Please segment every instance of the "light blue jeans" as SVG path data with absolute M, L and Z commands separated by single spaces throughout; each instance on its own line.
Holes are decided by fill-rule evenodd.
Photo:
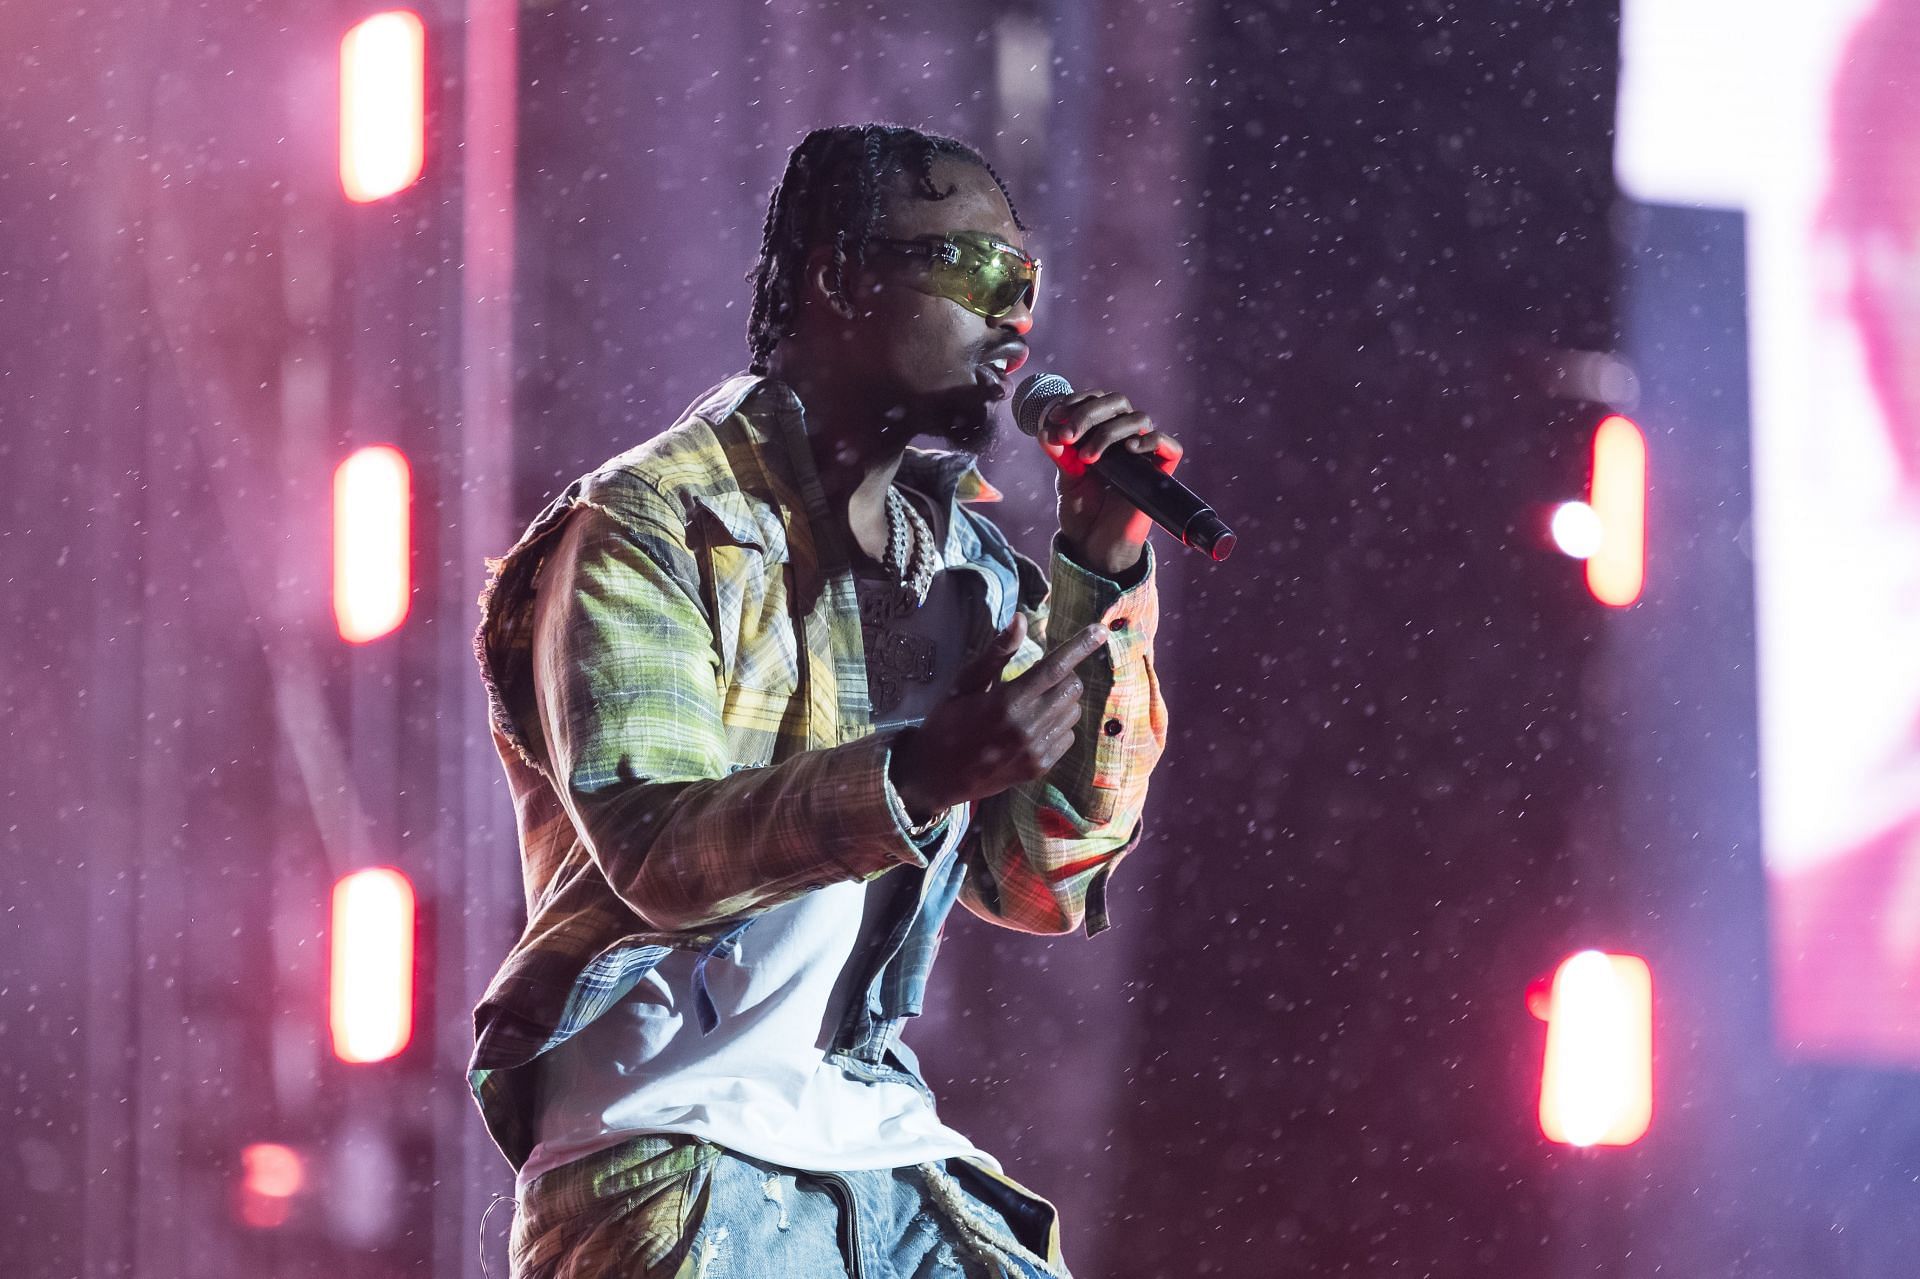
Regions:
M 1022 1244 L 1006 1217 L 964 1186 L 961 1179 L 941 1165 L 829 1174 L 794 1173 L 729 1155 L 715 1166 L 711 1204 L 691 1242 L 691 1279 L 787 1279 L 794 1276 L 848 1276 L 855 1279 L 1043 1279 L 1065 1272 L 1046 1267 L 1044 1238 Z
M 511 1271 L 515 1279 L 995 1279 L 1070 1279 L 1059 1256 L 1057 1224 L 1051 1205 L 1012 1182 L 960 1159 L 870 1172 L 811 1173 L 776 1167 L 688 1137 L 642 1137 L 545 1174 L 528 1186 L 515 1219 Z

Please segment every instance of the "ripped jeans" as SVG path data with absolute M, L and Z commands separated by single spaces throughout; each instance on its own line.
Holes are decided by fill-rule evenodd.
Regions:
M 692 1137 L 663 1135 L 637 1138 L 545 1173 L 527 1187 L 514 1220 L 510 1254 L 512 1279 L 923 1279 L 1069 1279 L 1060 1252 L 1053 1206 L 1006 1178 L 962 1159 L 873 1171 L 806 1173 L 764 1164 Z

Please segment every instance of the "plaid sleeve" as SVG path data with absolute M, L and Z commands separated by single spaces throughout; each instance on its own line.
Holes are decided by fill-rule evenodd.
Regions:
M 1106 928 L 1105 889 L 1112 870 L 1139 841 L 1149 775 L 1164 749 L 1166 734 L 1165 710 L 1152 662 L 1158 610 L 1152 547 L 1146 547 L 1146 571 L 1137 583 L 1124 587 L 1075 563 L 1055 546 L 1049 598 L 1030 614 L 1030 639 L 1008 664 L 1009 677 L 1027 669 L 1051 648 L 1097 620 L 1109 628 L 1110 642 L 1076 668 L 1085 688 L 1074 744 L 1045 776 L 977 803 L 969 842 L 970 870 L 962 900 L 977 914 L 1008 927 L 1036 933 L 1065 933 L 1085 924 L 1090 936 Z
M 873 735 L 834 748 L 798 752 L 777 765 L 733 771 L 722 721 L 715 645 L 684 527 L 661 502 L 662 510 L 577 509 L 542 574 L 532 636 L 535 703 L 557 792 L 596 865 L 617 895 L 659 931 L 691 930 L 752 915 L 831 882 L 871 877 L 898 863 L 925 864 L 886 779 L 893 735 Z

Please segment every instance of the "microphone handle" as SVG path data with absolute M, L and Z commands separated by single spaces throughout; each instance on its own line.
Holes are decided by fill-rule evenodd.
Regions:
M 1106 449 L 1089 469 L 1131 502 L 1159 526 L 1187 546 L 1201 551 L 1217 562 L 1226 560 L 1238 539 L 1208 504 L 1170 474 L 1165 473 L 1147 454 L 1131 452 L 1117 444 Z

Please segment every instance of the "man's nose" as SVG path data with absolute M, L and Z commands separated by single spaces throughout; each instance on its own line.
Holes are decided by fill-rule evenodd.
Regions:
M 995 322 L 1000 326 L 1011 329 L 1015 335 L 1023 337 L 1033 328 L 1033 314 L 1032 310 L 1033 294 L 1030 289 L 1020 299 L 1010 311 Z

